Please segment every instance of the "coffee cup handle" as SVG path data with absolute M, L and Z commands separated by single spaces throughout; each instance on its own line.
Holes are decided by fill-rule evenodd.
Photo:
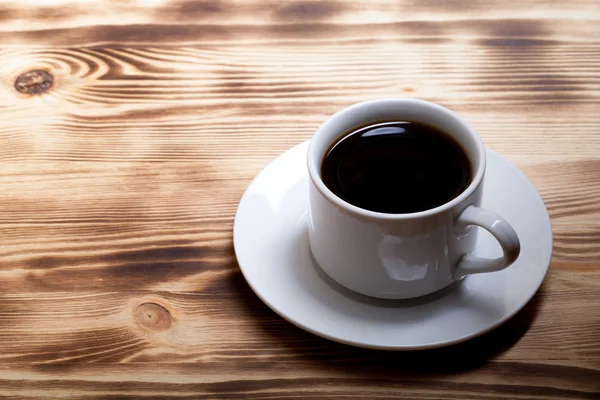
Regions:
M 457 219 L 455 225 L 457 229 L 461 230 L 473 225 L 481 227 L 485 229 L 492 234 L 499 243 L 502 249 L 503 253 L 502 257 L 492 259 L 473 256 L 468 254 L 463 256 L 458 263 L 454 272 L 454 279 L 460 279 L 466 275 L 472 274 L 498 271 L 508 267 L 518 258 L 520 251 L 520 241 L 515 231 L 508 222 L 498 215 L 490 211 L 474 206 L 469 206 L 460 215 Z

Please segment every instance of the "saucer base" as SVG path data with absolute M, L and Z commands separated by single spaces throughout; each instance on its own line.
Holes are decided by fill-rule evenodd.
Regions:
M 525 306 L 540 286 L 548 270 L 552 247 L 552 233 L 548 213 L 536 190 L 521 172 L 498 154 L 487 149 L 487 165 L 482 206 L 501 215 L 514 227 L 521 241 L 522 249 L 518 260 L 510 267 L 502 271 L 468 276 L 463 280 L 430 295 L 408 300 L 390 300 L 367 297 L 344 288 L 328 277 L 313 260 L 308 243 L 307 226 L 308 176 L 306 166 L 307 141 L 285 152 L 265 168 L 248 187 L 239 205 L 234 224 L 234 247 L 240 268 L 249 285 L 261 300 L 281 316 L 297 326 L 322 337 L 354 346 L 391 350 L 409 350 L 435 348 L 458 343 L 480 335 L 503 323 Z M 501 249 L 490 234 L 480 230 L 475 254 L 482 257 L 498 257 Z

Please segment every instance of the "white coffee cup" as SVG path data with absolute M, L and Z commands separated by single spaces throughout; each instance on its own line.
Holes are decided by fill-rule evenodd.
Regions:
M 514 229 L 501 217 L 490 211 L 480 208 L 486 162 L 485 148 L 476 132 L 457 114 L 439 105 L 417 99 L 385 99 L 358 103 L 336 113 L 320 126 L 312 138 L 308 149 L 309 193 L 309 241 L 314 258 L 326 274 L 343 286 L 365 295 L 381 298 L 400 299 L 422 296 L 439 290 L 469 274 L 499 271 L 508 267 L 517 259 L 520 251 L 520 242 Z M 332 145 L 354 130 L 368 125 L 391 121 L 403 121 L 420 122 L 438 128 L 454 138 L 466 153 L 471 164 L 473 180 L 459 196 L 436 208 L 409 214 L 391 214 L 375 212 L 357 207 L 336 196 L 324 183 L 321 177 L 322 160 Z M 490 232 L 500 244 L 504 255 L 494 259 L 480 258 L 472 255 L 475 249 L 477 230 L 471 226 L 479 226 Z

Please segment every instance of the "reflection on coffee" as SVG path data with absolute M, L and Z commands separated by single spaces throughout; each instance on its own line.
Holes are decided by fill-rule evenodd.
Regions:
M 357 207 L 376 212 L 397 214 L 412 213 L 431 209 L 447 203 L 462 193 L 468 186 L 472 178 L 472 169 L 466 153 L 453 138 L 439 129 L 420 123 L 404 121 L 380 123 L 359 129 L 346 135 L 329 149 L 324 158 L 321 167 L 322 180 L 329 189 L 340 198 Z

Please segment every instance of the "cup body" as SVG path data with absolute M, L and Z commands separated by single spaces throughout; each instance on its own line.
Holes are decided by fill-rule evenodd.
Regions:
M 359 103 L 342 110 L 331 117 L 318 129 L 311 140 L 308 152 L 309 190 L 309 243 L 314 258 L 325 273 L 340 284 L 361 294 L 381 298 L 400 299 L 422 296 L 439 290 L 457 280 L 455 268 L 463 256 L 473 251 L 476 241 L 477 228 L 458 229 L 455 223 L 458 216 L 469 206 L 480 207 L 485 169 L 485 148 L 475 131 L 458 115 L 439 105 L 416 99 L 385 99 Z M 472 180 L 468 187 L 458 196 L 444 205 L 425 211 L 408 214 L 385 214 L 362 209 L 346 202 L 337 196 L 326 187 L 321 178 L 321 163 L 331 146 L 346 135 L 360 128 L 374 124 L 388 121 L 406 121 L 426 123 L 443 131 L 455 139 L 466 153 L 471 164 Z

